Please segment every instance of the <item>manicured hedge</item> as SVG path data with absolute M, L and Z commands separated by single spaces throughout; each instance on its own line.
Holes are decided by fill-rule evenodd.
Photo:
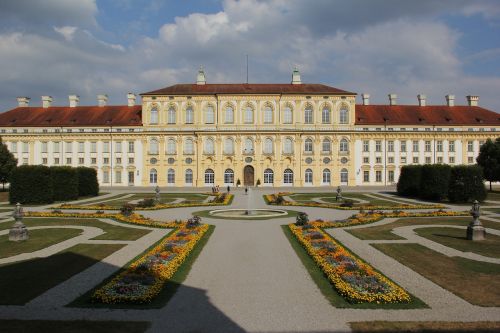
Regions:
M 23 204 L 27 203 L 38 204 L 51 203 L 54 201 L 53 196 L 53 185 L 50 168 L 45 166 L 37 165 L 23 165 L 14 169 L 11 177 L 9 193 L 9 200 L 11 204 L 19 203 Z
M 78 198 L 79 192 L 79 181 L 78 174 L 76 169 L 68 166 L 54 166 L 50 168 L 52 177 L 53 187 L 53 197 L 54 201 L 61 201 L 74 200 Z
M 79 196 L 97 196 L 99 192 L 99 184 L 97 178 L 97 173 L 95 169 L 86 167 L 79 167 L 75 170 L 77 170 L 79 182 L 78 185 L 78 192 Z
M 441 201 L 447 198 L 452 202 L 470 202 L 474 200 L 483 201 L 486 197 L 486 190 L 483 182 L 482 171 L 480 167 L 475 165 L 471 166 L 460 165 L 451 167 L 447 165 L 436 164 L 438 165 L 418 165 L 404 166 L 401 171 L 397 186 L 397 191 L 399 195 L 404 196 L 415 197 L 426 200 Z

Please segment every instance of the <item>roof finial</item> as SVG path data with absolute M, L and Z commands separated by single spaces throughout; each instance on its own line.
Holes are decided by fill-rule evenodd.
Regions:
M 205 73 L 203 67 L 204 66 L 200 66 L 200 68 L 198 72 L 197 79 L 197 85 L 204 85 L 206 84 L 206 80 Z
M 298 66 L 295 66 L 292 75 L 292 80 L 291 84 L 299 84 L 303 83 L 301 81 L 300 73 L 297 67 Z

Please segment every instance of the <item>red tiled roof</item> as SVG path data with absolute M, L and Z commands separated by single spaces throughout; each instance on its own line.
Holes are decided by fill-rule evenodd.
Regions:
M 0 114 L 0 126 L 34 126 L 38 127 L 69 126 L 142 126 L 141 114 L 142 106 L 138 105 L 136 106 L 102 106 L 104 107 L 94 106 L 60 107 L 51 107 L 47 108 L 39 107 L 18 107 L 9 111 Z
M 473 125 L 478 126 L 491 125 L 500 126 L 500 114 L 477 106 L 451 106 L 441 105 L 429 106 L 407 105 L 356 105 L 355 125 L 360 125 L 390 125 L 433 125 L 448 126 L 459 125 Z
M 178 84 L 142 94 L 140 95 L 204 95 L 227 94 L 338 94 L 355 95 L 355 93 L 342 90 L 322 84 L 207 84 L 203 85 L 193 84 Z

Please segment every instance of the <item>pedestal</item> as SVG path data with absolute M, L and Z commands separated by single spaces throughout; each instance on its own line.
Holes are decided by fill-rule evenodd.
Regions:
M 28 240 L 29 238 L 28 230 L 27 230 L 25 225 L 21 222 L 17 221 L 10 230 L 9 233 L 9 241 L 21 241 Z
M 484 240 L 486 235 L 484 227 L 480 225 L 469 225 L 467 228 L 467 239 L 470 240 L 476 241 L 477 240 Z

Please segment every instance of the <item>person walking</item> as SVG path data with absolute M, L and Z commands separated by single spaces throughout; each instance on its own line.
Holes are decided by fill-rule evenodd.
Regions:
M 230 191 L 230 186 L 228 184 L 227 189 L 228 194 Z
M 248 187 L 245 187 L 245 193 L 247 196 L 248 192 Z

